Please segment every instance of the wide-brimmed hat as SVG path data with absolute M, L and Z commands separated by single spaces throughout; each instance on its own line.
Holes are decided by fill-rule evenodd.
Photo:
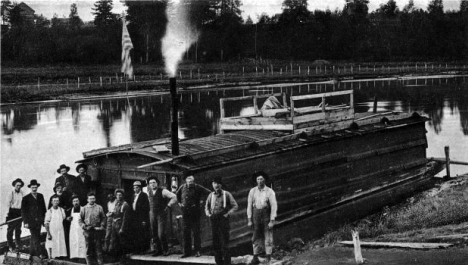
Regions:
M 258 171 L 260 172 L 256 172 L 252 175 L 252 179 L 255 183 L 257 178 L 257 177 L 262 176 L 265 180 L 265 182 L 269 181 L 270 178 L 268 174 L 263 171 Z
M 36 179 L 32 179 L 30 182 L 29 186 L 28 184 L 28 188 L 29 188 L 34 185 L 35 185 L 39 187 L 40 186 L 40 182 L 39 184 Z
M 58 181 L 57 181 L 54 186 L 53 189 L 54 192 L 56 192 L 57 187 L 60 187 L 58 186 L 63 187 L 64 187 L 64 184 L 62 182 Z
M 17 182 L 20 182 L 21 183 L 21 187 L 25 186 L 24 185 L 24 183 L 20 178 L 16 178 L 18 179 L 15 179 L 12 183 L 13 188 L 15 186 Z
M 123 194 L 121 195 L 125 195 L 125 191 L 122 189 L 116 189 L 114 192 L 115 197 L 116 195 L 116 194 L 120 192 L 121 193 Z
M 79 164 L 78 166 L 77 164 L 76 170 L 79 174 L 79 169 L 82 168 L 84 168 L 85 171 L 87 171 L 88 167 L 86 164 Z
M 57 173 L 60 173 L 61 169 L 66 169 L 67 171 L 67 173 L 70 169 L 70 167 L 69 167 L 64 164 L 60 165 L 61 166 L 57 169 Z
M 223 185 L 222 178 L 220 176 L 216 176 L 212 179 L 212 183 L 213 182 Z
M 158 185 L 160 185 L 160 181 L 157 177 L 153 176 L 151 176 L 147 178 L 146 183 L 149 184 L 149 181 L 153 179 L 154 180 L 156 181 Z

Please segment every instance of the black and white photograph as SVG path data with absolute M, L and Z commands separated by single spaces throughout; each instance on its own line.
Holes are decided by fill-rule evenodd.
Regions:
M 468 0 L 1 0 L 0 92 L 1 128 L 0 165 L 0 263 L 11 265 L 150 265 L 154 264 L 255 265 L 327 265 L 360 264 L 411 265 L 466 265 L 468 260 Z

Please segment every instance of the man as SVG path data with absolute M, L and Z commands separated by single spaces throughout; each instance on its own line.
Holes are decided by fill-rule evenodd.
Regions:
M 113 193 L 109 193 L 107 197 L 108 199 L 107 207 L 107 211 L 106 215 L 107 219 L 106 232 L 104 242 L 104 252 L 108 252 L 110 248 L 110 244 L 112 229 L 113 220 L 113 216 L 112 214 L 114 210 L 116 202 L 115 197 Z
M 69 254 L 70 259 L 82 258 L 86 258 L 86 243 L 83 231 L 79 224 L 81 209 L 79 198 L 76 194 L 72 198 L 72 203 L 73 207 L 66 211 L 67 221 L 72 223 L 69 226 L 69 250 L 70 256 Z
M 59 207 L 64 208 L 62 209 L 67 210 L 71 208 L 71 199 L 72 195 L 69 191 L 65 190 L 64 184 L 61 182 L 56 182 L 54 187 L 53 189 L 54 193 L 49 200 L 48 208 L 49 210 L 52 206 L 52 198 L 56 196 L 58 196 L 60 200 L 60 202 Z
M 83 164 L 79 164 L 76 168 L 76 171 L 80 174 L 75 178 L 74 185 L 74 193 L 77 194 L 80 200 L 81 206 L 85 206 L 87 199 L 87 195 L 91 190 L 91 178 L 90 176 L 86 174 L 87 170 L 87 165 Z
M 6 203 L 9 210 L 6 218 L 6 222 L 16 219 L 20 219 L 11 222 L 8 224 L 7 233 L 7 241 L 9 249 L 12 252 L 20 250 L 21 246 L 21 226 L 22 222 L 21 217 L 21 207 L 22 201 L 24 194 L 21 190 L 25 183 L 19 178 L 18 178 L 12 182 L 13 189 L 7 195 Z M 13 243 L 13 232 L 15 236 L 15 243 Z
M 24 196 L 22 201 L 21 208 L 21 214 L 23 219 L 24 227 L 30 230 L 31 237 L 30 246 L 30 253 L 31 258 L 34 256 L 38 256 L 42 259 L 46 257 L 43 254 L 43 249 L 40 243 L 40 235 L 41 227 L 44 223 L 45 215 L 46 211 L 46 207 L 43 195 L 37 192 L 38 188 L 40 185 L 36 179 L 32 179 L 27 187 L 31 189 L 31 191 L 28 195 Z
M 210 218 L 212 227 L 212 242 L 215 253 L 215 260 L 217 265 L 231 265 L 231 258 L 229 250 L 229 235 L 230 231 L 229 222 L 229 216 L 239 208 L 232 194 L 222 189 L 222 182 L 220 177 L 216 177 L 212 180 L 212 184 L 214 191 L 208 197 L 206 202 L 205 209 L 206 216 Z
M 65 241 L 65 233 L 63 223 L 66 217 L 65 210 L 59 206 L 60 200 L 59 196 L 53 195 L 51 199 L 52 203 L 52 208 L 48 209 L 45 218 L 45 226 L 47 234 L 45 245 L 50 259 L 54 258 L 63 257 L 67 256 L 67 249 Z
M 163 255 L 165 256 L 169 255 L 168 250 L 168 246 L 166 233 L 167 227 L 167 213 L 169 208 L 177 202 L 177 198 L 175 194 L 161 187 L 160 188 L 160 183 L 158 178 L 154 177 L 149 177 L 147 180 L 149 186 L 148 193 L 149 202 L 150 208 L 150 223 L 152 239 L 152 243 L 156 245 L 155 250 L 154 256 Z
M 150 211 L 148 195 L 142 191 L 142 184 L 140 181 L 136 181 L 133 183 L 134 195 L 132 201 L 132 207 L 133 211 L 132 220 L 134 243 L 133 245 L 136 252 L 143 252 L 149 248 L 149 243 L 150 237 L 148 232 L 149 222 L 149 211 Z
M 62 183 L 63 187 L 63 191 L 67 191 L 71 194 L 75 193 L 74 192 L 74 183 L 76 178 L 74 175 L 68 174 L 70 167 L 69 167 L 64 164 L 63 164 L 57 169 L 57 173 L 61 174 L 58 178 L 57 176 L 55 183 L 59 182 Z M 61 202 L 63 203 L 62 199 Z
M 183 220 L 184 253 L 180 258 L 185 258 L 192 255 L 192 233 L 194 240 L 194 249 L 196 253 L 195 256 L 200 257 L 201 242 L 200 231 L 200 222 L 201 202 L 210 192 L 209 190 L 193 182 L 195 181 L 193 174 L 186 177 L 186 183 L 179 188 L 176 194 L 182 210 Z
M 270 263 L 273 246 L 273 229 L 277 212 L 277 203 L 274 191 L 265 185 L 265 181 L 268 180 L 268 175 L 263 172 L 257 172 L 253 176 L 258 186 L 251 189 L 248 196 L 247 208 L 248 226 L 253 228 L 253 235 L 252 239 L 254 256 L 250 264 L 259 264 L 258 256 L 264 247 L 266 255 L 266 261 Z
M 131 209 L 127 202 L 124 201 L 124 190 L 120 189 L 116 189 L 114 193 L 116 199 L 116 203 L 112 215 L 113 221 L 111 237 L 111 244 L 109 250 L 111 252 L 116 256 L 121 256 L 127 252 L 129 243 L 128 240 L 129 235 L 129 231 L 130 213 Z
M 103 208 L 100 205 L 96 204 L 96 197 L 94 193 L 90 192 L 87 196 L 88 204 L 81 208 L 79 222 L 80 226 L 84 231 L 85 240 L 86 244 L 86 261 L 87 265 L 92 265 L 92 256 L 96 255 L 98 264 L 101 265 L 103 264 L 103 259 L 101 242 L 102 238 L 102 233 L 105 229 L 106 219 Z

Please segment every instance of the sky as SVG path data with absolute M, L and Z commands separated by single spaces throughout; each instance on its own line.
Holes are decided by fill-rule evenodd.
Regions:
M 34 9 L 38 15 L 42 14 L 49 19 L 56 13 L 59 17 L 68 17 L 70 10 L 70 6 L 72 3 L 76 3 L 78 8 L 78 13 L 83 21 L 92 21 L 94 17 L 92 13 L 92 9 L 94 6 L 95 0 L 25 0 L 24 2 Z M 246 19 L 249 15 L 253 20 L 255 22 L 258 16 L 264 13 L 268 14 L 270 16 L 281 12 L 281 5 L 284 0 L 242 0 L 242 16 Z M 308 6 L 309 10 L 325 10 L 328 8 L 333 11 L 338 8 L 342 9 L 346 0 L 308 0 Z M 460 0 L 444 0 L 444 10 L 458 10 L 459 6 Z M 383 4 L 389 0 L 370 0 L 369 7 L 371 12 Z M 114 13 L 120 13 L 124 12 L 125 8 L 124 4 L 119 0 L 114 0 Z M 430 0 L 414 0 L 416 7 L 426 9 Z M 408 0 L 396 0 L 398 6 L 401 9 L 410 1 Z M 16 0 L 17 2 L 21 2 L 21 0 Z

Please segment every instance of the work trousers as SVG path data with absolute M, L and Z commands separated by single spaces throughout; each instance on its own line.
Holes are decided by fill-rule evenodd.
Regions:
M 271 213 L 269 208 L 261 209 L 257 209 L 253 206 L 253 213 L 252 217 L 253 227 L 253 235 L 252 239 L 253 245 L 253 252 L 255 256 L 261 253 L 264 248 L 266 255 L 271 255 L 273 247 L 273 230 L 268 228 L 268 225 L 270 221 L 270 213 Z
M 88 264 L 89 265 L 91 265 L 89 263 L 92 257 L 96 256 L 98 264 L 103 264 L 102 243 L 101 244 L 102 237 L 102 233 L 101 231 L 89 230 L 91 231 L 85 230 L 84 232 L 86 247 L 86 260 Z
M 7 239 L 8 247 L 14 248 L 16 247 L 17 248 L 21 246 L 21 235 L 22 229 L 21 231 L 22 220 L 18 220 L 8 224 L 7 233 Z M 15 219 L 19 217 L 21 217 L 21 209 L 16 209 L 10 208 L 6 220 L 7 221 Z M 13 233 L 15 236 L 15 245 L 13 242 Z
M 192 251 L 192 236 L 193 234 L 194 251 L 196 252 L 200 251 L 201 247 L 200 226 L 200 211 L 198 207 L 190 207 L 192 208 L 183 209 L 183 230 L 184 242 L 184 254 L 191 255 Z
M 211 218 L 213 248 L 215 253 L 215 260 L 217 265 L 231 265 L 231 258 L 229 248 L 229 238 L 230 234 L 229 233 L 230 229 L 229 222 L 229 218 L 222 216 L 216 216 Z
M 166 234 L 167 226 L 167 214 L 164 212 L 160 212 L 156 213 L 152 211 L 150 211 L 150 217 L 151 233 L 152 243 L 155 244 L 155 250 L 158 252 L 167 252 L 168 250 L 167 233 Z
M 30 256 L 39 256 L 43 254 L 44 253 L 43 249 L 44 250 L 41 246 L 40 242 L 40 238 L 41 226 L 37 227 L 31 227 L 29 228 L 31 236 L 30 239 Z
M 105 251 L 109 251 L 110 249 L 110 244 L 112 232 L 113 217 L 111 216 L 107 216 L 106 225 L 106 231 L 104 241 Z

